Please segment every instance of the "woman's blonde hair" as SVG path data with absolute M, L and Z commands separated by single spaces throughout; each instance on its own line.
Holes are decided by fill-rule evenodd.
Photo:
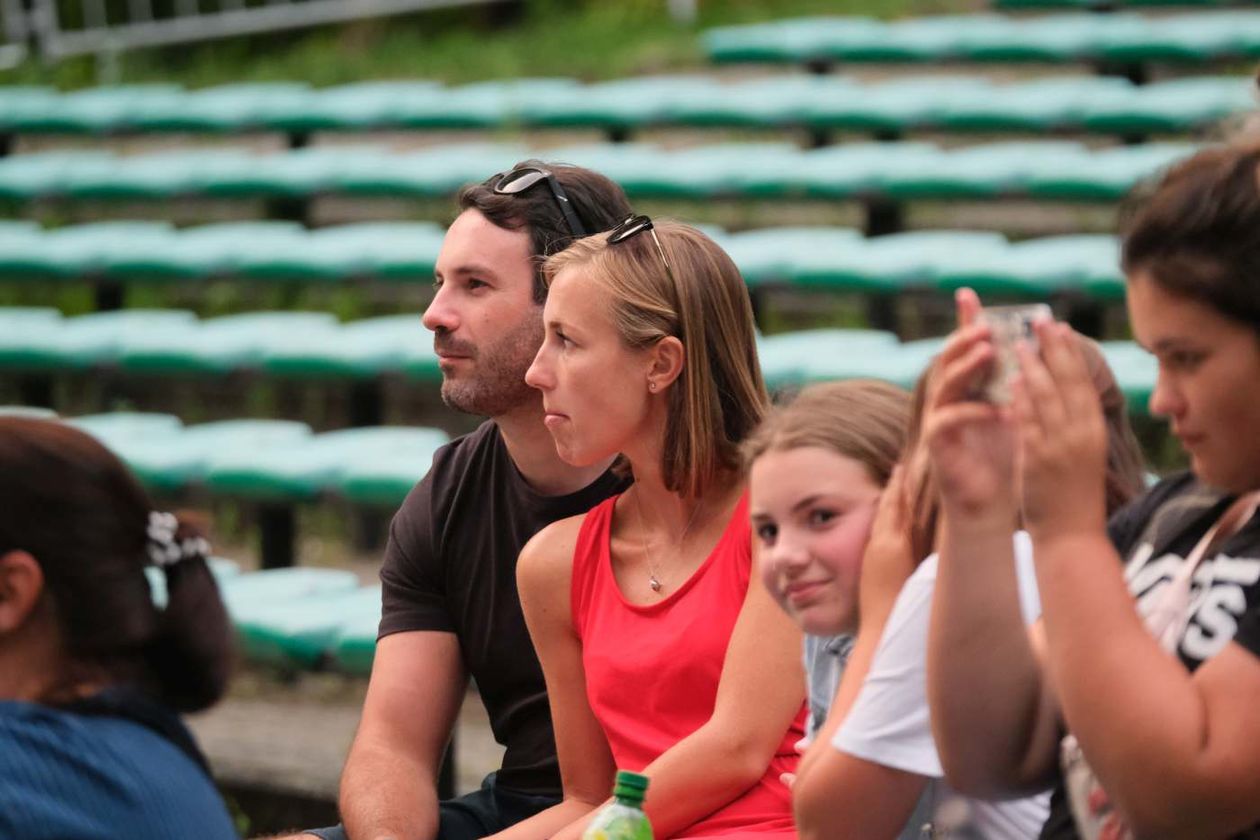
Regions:
M 757 356 L 753 316 L 747 288 L 734 262 L 715 242 L 696 229 L 670 220 L 653 223 L 667 266 L 649 230 L 609 245 L 607 233 L 586 237 L 547 259 L 542 268 L 548 285 L 563 269 L 582 268 L 584 281 L 599 286 L 619 335 L 628 348 L 645 348 L 670 335 L 678 338 L 686 349 L 683 370 L 670 389 L 661 467 L 666 487 L 685 496 L 697 497 L 725 473 L 741 468 L 739 446 L 766 413 L 769 401 Z
M 912 397 L 905 390 L 884 382 L 872 380 L 850 380 L 809 386 L 786 405 L 774 409 L 743 446 L 746 466 L 766 453 L 805 447 L 820 447 L 862 463 L 873 481 L 881 487 L 886 484 L 905 447 Z

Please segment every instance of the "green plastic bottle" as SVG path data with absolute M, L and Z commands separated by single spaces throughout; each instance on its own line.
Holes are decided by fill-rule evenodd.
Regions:
M 582 835 L 582 840 L 653 840 L 653 831 L 649 820 L 642 807 L 649 780 L 646 776 L 626 771 L 619 770 L 616 775 L 613 794 L 614 801 L 603 807 L 595 816 Z

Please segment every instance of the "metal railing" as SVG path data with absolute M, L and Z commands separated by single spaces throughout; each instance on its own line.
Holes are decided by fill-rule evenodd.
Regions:
M 0 65 L 4 60 L 4 49 L 17 48 L 16 62 L 25 57 L 25 44 L 30 43 L 44 59 L 53 61 L 70 56 L 90 54 L 106 56 L 137 48 L 171 45 L 290 29 L 426 10 L 500 2 L 504 0 L 267 0 L 261 5 L 248 4 L 243 0 L 175 0 L 168 13 L 155 13 L 153 0 L 133 0 L 107 7 L 105 0 L 79 0 L 80 21 L 62 21 L 56 0 L 26 0 L 30 10 L 23 11 L 23 0 L 0 0 L 4 15 L 5 33 L 13 43 L 0 46 Z
M 28 43 L 30 38 L 29 19 L 21 0 L 0 0 L 0 69 L 6 69 L 17 66 L 26 58 L 28 51 Z

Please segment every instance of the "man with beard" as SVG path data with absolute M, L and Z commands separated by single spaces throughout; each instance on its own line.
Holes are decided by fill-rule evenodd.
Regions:
M 297 836 L 324 840 L 457 839 L 489 836 L 559 801 L 561 788 L 544 679 L 523 619 L 516 588 L 515 563 L 525 542 L 550 522 L 581 513 L 624 486 L 605 463 L 580 469 L 562 463 L 544 426 L 540 392 L 525 385 L 524 375 L 542 341 L 545 287 L 538 269 L 542 259 L 582 236 L 610 229 L 632 212 L 622 189 L 592 170 L 526 161 L 509 172 L 464 189 L 457 198 L 461 213 L 450 226 L 436 265 L 435 297 L 424 314 L 443 373 L 442 398 L 451 408 L 489 418 L 475 431 L 438 450 L 429 472 L 407 497 L 392 522 L 382 571 L 383 607 L 375 660 L 360 726 L 343 771 L 339 801 L 344 825 Z M 479 792 L 439 803 L 436 791 L 437 773 L 470 677 L 475 680 L 497 741 L 506 748 L 501 768 L 486 778 Z

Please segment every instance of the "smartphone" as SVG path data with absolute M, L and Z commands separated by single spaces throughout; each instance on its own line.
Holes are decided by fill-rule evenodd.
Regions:
M 1016 348 L 1022 342 L 1030 344 L 1035 351 L 1038 343 L 1033 328 L 1034 322 L 1053 319 L 1052 311 L 1046 303 L 986 307 L 982 309 L 979 318 L 980 323 L 990 326 L 992 333 L 992 343 L 995 349 L 995 360 L 990 372 L 978 389 L 978 398 L 997 404 L 1009 404 L 1012 398 L 1011 381 L 1019 372 L 1019 362 Z

